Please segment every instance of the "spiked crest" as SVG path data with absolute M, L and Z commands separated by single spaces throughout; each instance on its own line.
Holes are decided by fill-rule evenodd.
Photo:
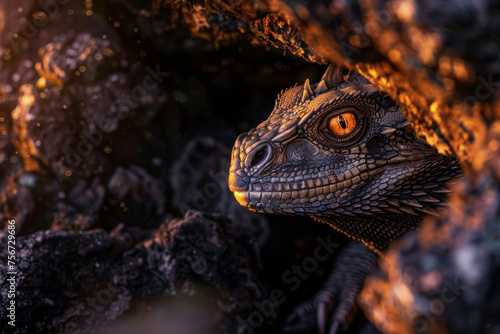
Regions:
M 310 84 L 309 79 L 307 79 L 303 86 L 303 90 L 300 102 L 303 103 L 308 100 L 312 98 L 314 94 L 318 95 L 326 91 L 331 88 L 335 87 L 344 81 L 344 78 L 342 72 L 343 71 L 342 67 L 334 64 L 330 64 L 317 86 L 314 92 L 313 91 Z

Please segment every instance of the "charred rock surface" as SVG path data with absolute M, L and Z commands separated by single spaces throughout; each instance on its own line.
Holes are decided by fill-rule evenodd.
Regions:
M 296 223 L 255 216 L 240 210 L 223 185 L 204 210 L 218 209 L 218 215 L 191 212 L 184 218 L 173 219 L 193 207 L 195 190 L 202 191 L 220 171 L 226 170 L 224 157 L 236 135 L 266 117 L 273 105 L 268 103 L 280 89 L 320 72 L 317 65 L 335 62 L 359 71 L 398 102 L 420 138 L 444 154 L 457 156 L 467 173 L 450 198 L 451 206 L 440 219 L 429 220 L 422 230 L 393 248 L 382 263 L 383 272 L 368 282 L 359 300 L 367 317 L 383 332 L 492 332 L 499 327 L 498 214 L 499 175 L 498 84 L 499 80 L 498 4 L 487 1 L 439 3 L 415 1 L 353 1 L 345 2 L 260 0 L 222 1 L 155 1 L 151 7 L 140 1 L 59 1 L 48 7 L 43 1 L 0 2 L 0 189 L 1 195 L 0 218 L 16 220 L 18 243 L 18 333 L 53 332 L 145 330 L 200 333 L 200 329 L 234 333 L 255 307 L 254 301 L 266 300 L 284 271 L 311 252 L 302 246 L 325 231 L 311 224 L 305 232 Z M 277 309 L 254 332 L 263 332 L 280 324 L 293 305 L 285 304 L 279 314 Z M 4 313 L 6 288 L 5 250 L 0 249 L 1 309 Z M 192 326 L 176 319 L 185 314 L 172 312 L 180 305 L 200 322 Z M 314 66 L 272 53 L 274 48 L 316 64 Z M 2 312 L 1 332 L 10 332 Z M 89 303 L 100 296 L 104 302 L 96 308 Z M 268 220 L 280 227 L 270 235 Z M 218 113 L 211 104 L 232 112 Z M 254 251 L 264 244 L 261 257 Z M 312 286 L 325 278 L 318 274 Z M 158 323 L 159 316 L 171 320 Z M 234 222 L 221 215 L 233 215 Z
M 200 301 L 200 310 L 211 302 L 212 306 L 204 316 L 213 318 L 213 331 L 218 325 L 233 333 L 238 325 L 237 316 L 242 317 L 254 308 L 253 302 L 267 298 L 267 290 L 255 274 L 259 264 L 258 245 L 239 224 L 221 216 L 189 211 L 183 219 L 168 219 L 152 232 L 120 225 L 109 233 L 101 229 L 80 232 L 70 231 L 40 231 L 18 239 L 19 254 L 17 284 L 18 322 L 15 330 L 20 333 L 36 333 L 55 332 L 72 333 L 89 326 L 98 332 L 118 326 L 114 321 L 127 312 L 146 311 L 162 299 L 166 301 L 179 300 L 195 295 Z M 7 311 L 7 299 L 3 298 L 1 303 L 3 332 L 11 330 L 5 323 Z M 2 265 L 0 280 L 5 282 L 8 276 L 6 266 Z M 3 284 L 2 295 L 7 295 L 8 285 Z M 7 256 L 7 251 L 2 251 L 2 256 Z

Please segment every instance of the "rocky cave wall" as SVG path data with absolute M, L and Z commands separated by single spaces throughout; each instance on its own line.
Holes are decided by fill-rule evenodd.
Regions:
M 234 136 L 269 113 L 268 97 L 306 76 L 319 74 L 319 65 L 335 62 L 359 71 L 398 102 L 420 138 L 447 155 L 458 156 L 466 175 L 454 186 L 449 208 L 441 218 L 429 219 L 420 232 L 409 236 L 393 247 L 382 261 L 382 272 L 368 281 L 359 300 L 368 319 L 384 332 L 478 332 L 498 328 L 500 236 L 499 213 L 499 142 L 498 95 L 500 67 L 499 6 L 496 2 L 352 1 L 157 1 L 149 5 L 136 1 L 79 2 L 75 1 L 0 3 L 1 50 L 0 125 L 0 184 L 4 221 L 15 219 L 19 238 L 19 270 L 20 332 L 74 332 L 82 328 L 124 330 L 114 319 L 131 313 L 129 323 L 137 324 L 152 306 L 160 314 L 178 308 L 151 296 L 188 296 L 188 314 L 204 320 L 187 330 L 194 331 L 211 326 L 234 333 L 240 319 L 252 311 L 256 300 L 266 300 L 273 284 L 260 270 L 257 250 L 269 236 L 268 218 L 242 211 L 224 187 L 223 175 Z M 229 99 L 227 92 L 239 78 L 243 83 L 236 99 Z M 109 295 L 111 299 L 94 307 L 88 297 Z M 178 329 L 187 324 L 166 319 L 160 327 Z M 205 211 L 217 206 L 218 215 L 191 212 L 179 219 L 190 208 Z M 281 320 L 273 314 L 260 329 L 271 328 Z M 208 108 L 212 103 L 228 110 L 224 115 Z M 0 327 L 4 328 L 5 306 L 0 303 Z M 218 307 L 194 308 L 190 304 L 205 305 L 217 300 Z M 195 173 L 202 166 L 211 166 L 212 174 Z M 274 49 L 305 61 L 277 55 Z M 153 320 L 150 331 L 161 330 Z M 0 271 L 0 281 L 5 281 L 5 270 Z M 203 239 L 191 231 L 202 230 Z M 223 216 L 237 217 L 233 222 Z

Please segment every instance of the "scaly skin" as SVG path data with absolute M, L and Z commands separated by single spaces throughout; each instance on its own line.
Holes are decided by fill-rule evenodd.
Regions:
M 434 208 L 445 203 L 447 191 L 444 183 L 461 172 L 456 159 L 439 155 L 433 148 L 416 139 L 413 130 L 397 105 L 385 94 L 358 73 L 343 76 L 341 68 L 331 65 L 318 84 L 310 85 L 308 80 L 304 85 L 289 89 L 278 98 L 274 110 L 266 121 L 250 131 L 239 136 L 233 148 L 229 185 L 239 203 L 253 211 L 272 214 L 307 215 L 326 223 L 351 237 L 361 241 L 380 255 L 391 242 L 409 230 L 417 228 L 426 214 L 436 214 Z M 347 112 L 357 116 L 357 126 L 348 134 L 338 137 L 327 127 L 331 118 Z
M 433 148 L 417 140 L 411 127 L 398 106 L 385 94 L 358 73 L 343 74 L 342 69 L 331 64 L 320 82 L 311 86 L 308 79 L 304 85 L 288 89 L 278 97 L 275 108 L 267 120 L 248 132 L 239 136 L 233 148 L 229 185 L 239 203 L 250 210 L 269 214 L 306 215 L 325 223 L 355 239 L 360 240 L 377 254 L 381 254 L 391 242 L 410 230 L 417 228 L 427 214 L 437 215 L 435 208 L 446 203 L 446 182 L 461 172 L 456 159 L 439 155 Z M 298 306 L 288 318 L 284 330 L 288 332 L 309 332 L 316 328 L 321 333 L 335 333 L 347 327 L 356 308 L 355 300 L 364 278 L 376 269 L 376 255 L 360 244 L 347 248 L 325 284 L 313 299 Z

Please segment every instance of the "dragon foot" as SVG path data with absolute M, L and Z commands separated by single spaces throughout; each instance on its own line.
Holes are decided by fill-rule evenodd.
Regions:
M 286 320 L 284 325 L 283 332 L 288 333 L 314 333 L 327 334 L 341 333 L 347 331 L 350 325 L 358 313 L 358 308 L 356 304 L 356 298 L 362 287 L 365 278 L 372 273 L 377 267 L 377 255 L 366 246 L 360 242 L 353 241 L 348 244 L 339 256 L 330 274 L 323 285 L 320 290 L 311 300 L 303 302 L 297 306 Z

